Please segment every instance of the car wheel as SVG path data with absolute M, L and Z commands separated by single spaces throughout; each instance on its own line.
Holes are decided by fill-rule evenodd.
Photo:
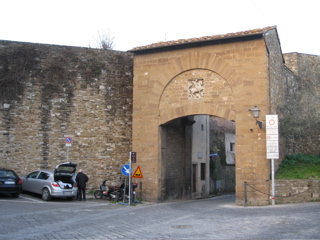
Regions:
M 12 195 L 13 198 L 18 198 L 20 194 L 21 193 L 15 193 L 13 194 Z
M 52 199 L 50 198 L 52 198 L 48 189 L 46 188 L 44 188 L 42 192 L 42 198 L 44 201 L 48 201 Z

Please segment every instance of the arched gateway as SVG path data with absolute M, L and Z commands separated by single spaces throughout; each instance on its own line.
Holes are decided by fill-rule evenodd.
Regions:
M 269 192 L 269 164 L 266 158 L 265 129 L 257 126 L 249 111 L 254 105 L 258 105 L 261 110 L 261 120 L 267 114 L 273 114 L 273 105 L 268 87 L 273 81 L 270 76 L 274 60 L 282 54 L 275 27 L 270 27 L 240 33 L 154 44 L 133 49 L 134 57 L 133 123 L 132 150 L 137 152 L 137 163 L 133 164 L 133 169 L 139 166 L 143 174 L 143 198 L 152 201 L 159 201 L 175 198 L 190 198 L 192 189 L 192 168 L 190 158 L 189 138 L 191 137 L 189 127 L 190 120 L 187 116 L 202 115 L 212 115 L 235 121 L 236 127 L 236 200 L 239 205 L 244 204 L 244 182 L 248 182 L 252 186 L 259 190 L 249 196 L 251 205 L 264 205 L 268 203 L 268 197 L 258 192 Z

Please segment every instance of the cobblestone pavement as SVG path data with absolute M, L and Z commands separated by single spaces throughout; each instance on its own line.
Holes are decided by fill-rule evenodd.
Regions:
M 1 221 L 0 230 L 0 239 L 22 239 L 26 240 L 63 239 L 185 239 L 309 239 L 320 239 L 320 202 L 256 207 L 245 207 L 235 205 L 234 195 L 226 195 L 207 199 L 162 203 L 143 203 L 130 206 L 119 204 L 111 203 L 106 200 L 89 200 L 85 202 L 74 201 L 70 202 L 61 201 L 53 202 L 31 201 L 0 201 L 0 217 Z

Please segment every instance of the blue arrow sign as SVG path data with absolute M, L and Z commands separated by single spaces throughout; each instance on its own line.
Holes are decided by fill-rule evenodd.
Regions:
M 126 164 L 122 166 L 121 171 L 123 175 L 128 176 L 131 172 L 130 166 L 127 164 Z

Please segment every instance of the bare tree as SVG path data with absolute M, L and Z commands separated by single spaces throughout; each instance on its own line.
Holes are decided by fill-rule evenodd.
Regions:
M 89 47 L 98 48 L 108 50 L 112 50 L 114 47 L 115 46 L 114 41 L 114 36 L 109 32 L 111 31 L 102 30 L 104 31 L 98 31 L 98 38 L 93 44 L 89 44 Z

